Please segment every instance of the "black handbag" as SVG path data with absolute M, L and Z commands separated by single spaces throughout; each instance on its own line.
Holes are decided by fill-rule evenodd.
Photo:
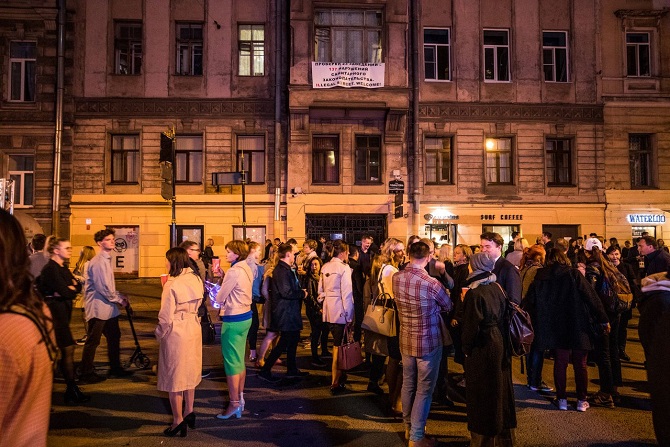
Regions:
M 517 304 L 510 299 L 505 291 L 500 284 L 496 283 L 505 297 L 506 302 L 505 317 L 509 324 L 509 338 L 511 351 L 512 355 L 519 357 L 526 355 L 530 352 L 532 343 L 534 339 L 534 332 L 531 321 L 530 315 Z

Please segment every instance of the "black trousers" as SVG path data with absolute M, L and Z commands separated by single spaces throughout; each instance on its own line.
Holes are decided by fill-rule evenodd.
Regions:
M 249 345 L 250 350 L 256 350 L 257 344 L 259 325 L 259 318 L 257 304 L 252 302 L 251 306 L 252 316 L 252 322 L 248 333 L 247 338 Z
M 88 320 L 88 326 L 87 339 L 82 354 L 81 373 L 86 374 L 94 372 L 94 361 L 96 350 L 100 343 L 101 336 L 104 335 L 107 341 L 108 351 L 108 356 L 111 369 L 117 369 L 121 368 L 120 359 L 120 337 L 121 335 L 117 316 L 108 320 L 102 320 L 95 318 Z
M 265 371 L 270 372 L 272 367 L 281 354 L 286 350 L 287 354 L 287 371 L 292 372 L 297 371 L 296 356 L 297 348 L 300 338 L 300 331 L 281 331 L 278 343 L 276 345 L 268 356 L 262 369 Z

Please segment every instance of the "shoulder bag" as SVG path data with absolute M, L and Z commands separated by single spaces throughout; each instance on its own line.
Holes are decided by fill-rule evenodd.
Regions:
M 495 284 L 499 287 L 505 297 L 506 303 L 505 317 L 509 324 L 509 336 L 511 351 L 512 355 L 519 357 L 528 354 L 530 351 L 531 345 L 534 339 L 534 332 L 531 321 L 530 315 L 518 305 L 511 300 L 500 284 L 496 282 Z
M 384 265 L 379 273 L 378 284 L 381 289 L 381 293 L 374 297 L 367 308 L 361 324 L 362 328 L 382 335 L 392 337 L 397 335 L 396 316 L 395 304 L 394 300 L 389 294 L 385 292 L 382 280 Z
M 338 348 L 338 352 L 337 356 L 338 366 L 339 370 L 349 370 L 356 367 L 362 363 L 363 361 L 361 346 L 360 342 L 354 340 L 351 322 L 347 321 L 346 314 L 346 310 L 344 311 L 345 319 L 345 325 L 343 334 L 342 343 Z M 345 309 L 343 298 L 341 297 L 342 300 L 343 310 Z

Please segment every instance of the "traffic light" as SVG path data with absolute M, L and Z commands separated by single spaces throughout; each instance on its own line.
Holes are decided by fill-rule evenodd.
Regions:
M 173 146 L 173 139 L 164 133 L 161 133 L 160 140 L 160 147 L 159 162 L 165 162 L 174 163 L 174 158 L 173 149 L 172 144 Z
M 173 187 L 172 183 L 173 177 L 173 164 L 166 161 L 160 163 L 162 183 L 161 181 L 161 195 L 163 199 L 167 200 L 171 200 L 173 196 Z
M 174 152 L 173 148 L 174 140 L 174 134 L 172 131 L 170 136 L 163 131 L 160 136 L 160 147 L 159 162 L 161 170 L 161 176 L 162 180 L 161 187 L 161 197 L 166 200 L 171 200 L 174 195 L 173 181 L 174 169 Z
M 401 218 L 404 216 L 403 203 L 403 194 L 401 193 L 397 193 L 395 194 L 394 205 L 394 217 L 397 218 Z

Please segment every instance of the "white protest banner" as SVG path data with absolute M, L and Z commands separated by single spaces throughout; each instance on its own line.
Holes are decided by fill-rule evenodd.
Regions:
M 334 63 L 312 62 L 312 74 L 313 88 L 324 88 L 341 87 L 350 88 L 354 87 L 369 88 L 377 88 L 384 87 L 385 63 L 379 63 L 358 64 L 348 63 Z

